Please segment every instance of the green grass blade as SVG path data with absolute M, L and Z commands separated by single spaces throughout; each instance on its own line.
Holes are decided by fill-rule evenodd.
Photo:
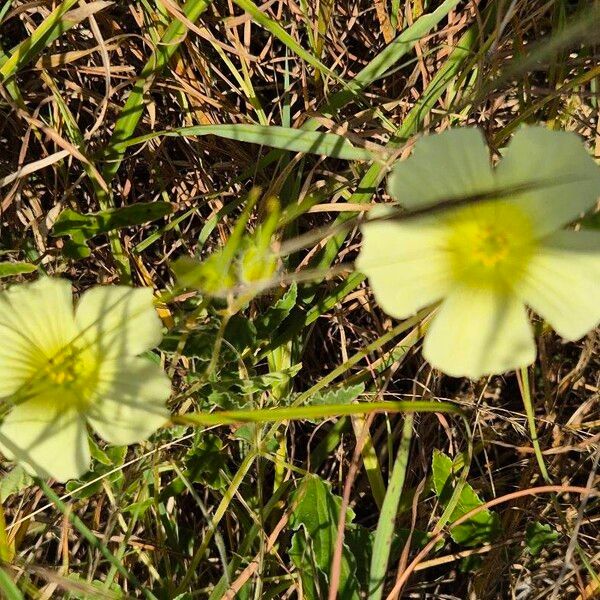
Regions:
M 126 147 L 116 147 L 121 143 L 132 136 L 142 116 L 145 109 L 144 97 L 156 77 L 168 64 L 178 50 L 185 37 L 187 25 L 176 19 L 171 22 L 150 58 L 143 68 L 118 117 L 111 137 L 101 156 L 103 160 L 107 161 L 102 173 L 102 179 L 109 185 L 119 169 L 125 153 Z M 122 283 L 128 283 L 131 278 L 131 271 L 128 259 L 123 250 L 117 233 L 109 232 L 109 239 L 112 252 L 115 259 Z M 213 0 L 188 0 L 184 7 L 183 12 L 188 20 L 195 22 Z M 113 206 L 111 194 L 95 184 L 95 192 L 102 211 Z
M 401 441 L 391 475 L 390 481 L 379 517 L 373 545 L 373 550 L 369 575 L 369 600 L 381 600 L 394 531 L 399 502 L 405 479 L 408 462 L 412 432 L 413 420 L 412 415 L 407 415 L 404 422 Z
M 324 73 L 337 80 L 340 80 L 333 72 L 314 56 L 300 45 L 280 24 L 269 17 L 255 4 L 250 0 L 234 0 L 235 4 L 250 15 L 256 23 L 262 26 L 297 55 L 320 72 Z
M 0 83 L 4 83 L 8 79 L 37 57 L 41 52 L 65 32 L 77 25 L 91 14 L 108 6 L 110 2 L 95 3 L 96 7 L 88 7 L 84 10 L 79 9 L 68 12 L 73 6 L 77 4 L 79 0 L 64 0 L 35 30 L 31 35 L 17 46 L 5 54 L 0 60 Z
M 347 415 L 363 415 L 378 412 L 440 412 L 461 414 L 459 406 L 449 402 L 411 401 L 391 401 L 387 402 L 366 402 L 351 404 L 338 404 L 253 410 L 242 410 L 220 411 L 212 413 L 190 413 L 173 417 L 174 422 L 197 425 L 228 425 L 240 423 L 265 423 L 304 419 L 324 419 Z
M 103 179 L 109 183 L 116 174 L 123 158 L 126 146 L 121 146 L 123 142 L 131 138 L 145 109 L 144 97 L 153 80 L 167 65 L 178 50 L 184 38 L 187 28 L 185 24 L 178 20 L 174 20 L 166 30 L 156 50 L 144 66 L 117 119 L 113 133 L 102 157 L 109 162 L 102 171 Z M 213 0 L 188 0 L 183 9 L 184 14 L 190 21 L 195 22 Z
M 7 600 L 24 600 L 24 597 L 5 569 L 0 568 L 0 591 L 2 592 L 1 596 Z
M 372 83 L 381 78 L 409 52 L 421 38 L 430 33 L 433 28 L 457 5 L 460 0 L 445 0 L 436 10 L 421 17 L 411 26 L 406 29 L 396 38 L 350 81 L 345 88 L 334 94 L 322 112 L 329 113 L 335 112 L 352 100 L 353 97 L 361 92 Z M 311 119 L 311 127 L 320 125 L 317 119 Z
M 375 156 L 372 152 L 352 145 L 346 138 L 337 134 L 304 130 L 278 126 L 268 126 L 252 124 L 223 124 L 221 125 L 202 125 L 180 128 L 169 131 L 154 132 L 145 136 L 130 139 L 125 142 L 114 144 L 113 149 L 120 151 L 132 145 L 136 145 L 161 136 L 198 136 L 213 135 L 232 140 L 262 145 L 294 152 L 309 153 L 346 160 L 372 161 Z

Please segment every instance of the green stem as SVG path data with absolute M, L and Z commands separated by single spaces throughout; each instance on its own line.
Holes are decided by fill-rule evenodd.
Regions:
M 551 484 L 551 480 L 547 470 L 539 443 L 539 439 L 537 433 L 535 419 L 535 412 L 532 401 L 531 396 L 528 369 L 528 367 L 524 367 L 520 370 L 521 380 L 521 390 L 523 402 L 527 417 L 528 425 L 535 454 L 542 477 L 546 483 Z

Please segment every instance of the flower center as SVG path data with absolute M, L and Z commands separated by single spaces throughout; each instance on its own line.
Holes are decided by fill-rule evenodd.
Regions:
M 461 208 L 448 217 L 449 232 L 446 242 L 446 248 L 449 254 L 451 267 L 455 280 L 474 286 L 489 286 L 512 287 L 523 275 L 536 244 L 533 224 L 528 214 L 514 204 L 506 201 L 494 201 Z
M 24 393 L 40 402 L 67 410 L 73 408 L 82 411 L 88 407 L 92 399 L 94 390 L 98 382 L 98 365 L 89 349 L 79 348 L 73 343 L 65 347 L 38 359 L 32 379 Z
M 75 348 L 70 346 L 60 351 L 61 352 L 49 359 L 46 369 L 46 374 L 49 380 L 55 385 L 68 387 L 73 385 L 80 377 L 83 373 L 83 366 L 81 358 Z

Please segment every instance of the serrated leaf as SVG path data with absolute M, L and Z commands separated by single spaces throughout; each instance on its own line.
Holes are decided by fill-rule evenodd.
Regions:
M 544 547 L 553 544 L 558 539 L 559 535 L 549 524 L 542 524 L 537 521 L 526 524 L 526 535 L 525 539 L 527 547 L 532 556 L 537 556 Z
M 333 495 L 329 485 L 318 476 L 307 475 L 291 498 L 295 507 L 290 518 L 290 527 L 296 531 L 292 539 L 292 543 L 289 553 L 292 561 L 300 573 L 306 598 L 315 599 L 322 597 L 323 590 L 326 590 L 327 578 L 335 548 L 341 498 Z M 355 575 L 356 569 L 356 562 L 347 545 L 344 544 L 340 578 L 339 597 L 354 600 L 359 598 L 359 586 Z M 354 515 L 349 509 L 346 516 L 347 524 L 353 520 Z
M 230 319 L 224 333 L 224 337 L 237 351 L 242 352 L 247 348 L 254 348 L 256 344 L 257 336 L 256 328 L 253 322 L 239 314 L 235 314 Z
M 226 488 L 228 481 L 226 475 L 227 471 L 227 454 L 223 452 L 223 442 L 218 436 L 202 432 L 197 438 L 197 442 L 186 457 L 186 470 L 185 474 L 189 481 L 205 485 L 215 490 L 222 490 Z
M 498 535 L 500 528 L 499 518 L 496 512 L 485 509 L 475 515 L 462 524 L 451 529 L 451 537 L 457 543 L 468 546 L 478 545 L 492 541 Z M 452 495 L 456 481 L 453 472 L 453 463 L 451 458 L 438 450 L 434 450 L 432 465 L 434 490 L 442 506 L 446 506 Z M 460 493 L 459 499 L 448 521 L 452 523 L 470 511 L 484 504 L 471 486 L 466 482 Z
M 364 391 L 364 384 L 360 383 L 352 386 L 344 387 L 315 394 L 307 401 L 307 404 L 312 405 L 343 404 L 349 404 L 359 397 Z
M 256 321 L 256 327 L 261 337 L 268 337 L 272 335 L 274 331 L 287 317 L 296 304 L 298 292 L 297 285 L 294 281 L 289 288 L 277 302 L 266 311 L 264 315 L 260 316 Z

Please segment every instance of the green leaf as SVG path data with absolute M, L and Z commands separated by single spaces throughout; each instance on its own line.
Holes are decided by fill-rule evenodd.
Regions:
M 290 527 L 296 531 L 292 539 L 292 544 L 289 552 L 291 560 L 299 571 L 302 579 L 305 597 L 309 599 L 317 599 L 323 597 L 323 593 L 327 588 L 327 578 L 333 557 L 337 535 L 337 528 L 341 498 L 333 495 L 328 484 L 316 475 L 307 475 L 291 498 L 295 507 L 290 518 Z M 348 547 L 344 544 L 340 578 L 339 597 L 350 600 L 359 598 L 358 582 L 355 576 L 356 562 Z M 349 510 L 346 515 L 347 523 L 352 521 L 354 514 Z
M 82 214 L 70 209 L 64 210 L 57 219 L 53 227 L 51 235 L 55 237 L 70 235 L 80 232 L 87 238 L 116 229 L 140 225 L 157 220 L 173 212 L 173 204 L 166 202 L 151 202 L 149 203 L 137 203 L 120 208 L 109 209 L 95 213 Z
M 359 397 L 365 390 L 365 386 L 361 383 L 359 384 L 321 392 L 314 394 L 306 403 L 310 405 L 347 404 L 350 403 Z
M 451 537 L 457 543 L 468 546 L 480 545 L 492 541 L 498 534 L 500 530 L 499 516 L 495 512 L 485 509 L 451 530 Z M 451 458 L 438 450 L 434 450 L 432 465 L 434 490 L 442 506 L 446 506 L 452 496 L 456 482 L 453 473 L 453 463 Z M 459 499 L 449 521 L 452 523 L 473 509 L 484 504 L 470 485 L 466 482 L 460 493 Z
M 237 351 L 242 352 L 247 348 L 253 348 L 256 343 L 257 333 L 256 328 L 253 322 L 239 314 L 235 314 L 230 319 L 225 329 L 224 337 Z
M 265 337 L 270 338 L 275 330 L 287 317 L 296 304 L 298 292 L 297 285 L 294 281 L 289 288 L 278 301 L 263 314 L 256 319 L 256 328 L 261 338 Z
M 80 479 L 69 481 L 66 485 L 66 489 L 75 499 L 86 499 L 91 497 L 102 490 L 102 480 L 97 481 L 102 475 L 113 486 L 119 490 L 124 480 L 122 470 L 118 469 L 124 463 L 127 451 L 127 446 L 108 446 L 102 449 L 90 437 L 90 451 L 95 460 L 92 470 L 83 475 Z
M 223 442 L 218 436 L 202 432 L 197 437 L 196 443 L 186 457 L 186 465 L 187 469 L 184 474 L 189 481 L 202 484 L 216 490 L 224 490 L 227 486 L 229 479 L 226 474 L 228 473 L 227 462 L 227 454 L 223 449 Z
M 72 258 L 83 258 L 89 256 L 90 252 L 86 242 L 95 236 L 115 230 L 144 224 L 158 220 L 173 212 L 173 205 L 167 202 L 153 202 L 151 203 L 137 203 L 122 208 L 108 209 L 95 213 L 82 214 L 70 209 L 64 210 L 59 216 L 54 224 L 51 233 L 53 237 L 67 236 L 71 239 L 64 245 L 68 255 Z
M 30 263 L 24 262 L 5 262 L 0 264 L 0 278 L 8 277 L 16 275 L 23 274 L 31 273 L 37 270 L 37 266 Z
M 538 521 L 527 523 L 526 530 L 526 535 L 525 539 L 527 547 L 532 556 L 537 556 L 544 547 L 553 544 L 558 539 L 559 535 L 549 524 L 542 524 Z
M 231 262 L 223 258 L 223 252 L 217 251 L 201 262 L 190 257 L 182 257 L 176 260 L 172 265 L 173 272 L 180 286 L 184 288 L 192 289 L 196 289 L 207 295 L 221 295 L 232 289 L 236 282 L 236 278 L 231 271 Z
M 10 496 L 16 493 L 19 493 L 34 483 L 33 478 L 19 465 L 17 465 L 2 478 L 0 482 L 0 503 L 4 503 Z

